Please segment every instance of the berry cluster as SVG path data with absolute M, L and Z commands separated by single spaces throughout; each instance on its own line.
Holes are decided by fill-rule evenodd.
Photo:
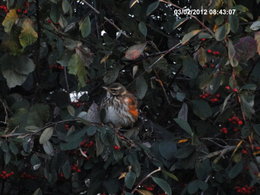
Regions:
M 3 10 L 6 14 L 8 12 L 8 8 L 4 5 L 0 5 L 0 10 Z
M 81 173 L 81 169 L 79 169 L 78 165 L 75 164 L 71 166 L 71 170 L 72 170 L 79 173 L 80 171 Z
M 64 70 L 64 66 L 58 65 L 60 64 L 53 64 L 55 65 L 51 65 L 50 64 L 49 69 Z
M 8 172 L 4 170 L 3 170 L 0 175 L 0 178 L 5 179 L 9 178 L 10 176 L 14 175 L 14 172 L 13 171 L 9 172 Z
M 199 96 L 202 100 L 203 99 L 207 100 L 213 103 L 218 102 L 220 101 L 221 95 L 218 93 L 214 95 L 212 95 L 208 93 L 204 93 Z
M 85 105 L 85 102 L 75 101 L 70 103 L 76 107 L 80 107 Z
M 21 9 L 17 9 L 17 13 L 21 13 L 26 14 L 28 13 L 28 10 L 27 9 L 23 10 Z
M 89 143 L 86 139 L 84 140 L 80 143 L 81 148 L 82 147 L 84 147 L 89 148 L 93 146 L 94 146 L 95 142 L 94 144 L 94 141 L 90 140 Z
M 255 187 L 254 186 L 250 186 L 246 185 L 241 187 L 240 186 L 236 186 L 235 189 L 237 193 L 244 194 L 251 194 L 255 192 Z
M 225 89 L 229 91 L 238 92 L 238 89 L 237 88 L 233 88 L 233 89 L 229 86 L 225 86 Z
M 242 119 L 241 119 L 237 116 L 233 116 L 229 118 L 228 117 L 228 122 L 225 127 L 220 128 L 220 132 L 224 134 L 227 134 L 229 131 L 230 128 L 231 130 L 232 128 L 233 132 L 237 132 L 241 129 L 238 128 L 244 124 L 244 123 Z M 227 127 L 228 125 L 229 129 Z
M 208 49 L 207 52 L 208 54 L 219 55 L 220 55 L 220 52 L 218 51 L 214 51 L 210 49 Z
M 153 191 L 155 189 L 155 185 L 153 184 L 149 184 L 151 185 L 144 185 L 143 187 L 148 191 Z

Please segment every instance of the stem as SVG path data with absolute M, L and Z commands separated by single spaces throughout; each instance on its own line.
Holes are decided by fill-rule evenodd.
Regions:
M 154 174 L 160 171 L 161 171 L 161 167 L 159 167 L 159 168 L 153 171 L 144 177 L 135 187 L 131 192 L 133 194 L 142 183 Z

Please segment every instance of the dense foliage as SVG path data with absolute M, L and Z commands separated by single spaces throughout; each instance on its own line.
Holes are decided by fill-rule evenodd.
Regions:
M 175 0 L 78 0 L 5 0 L 0 2 L 0 44 L 0 194 L 140 194 L 144 195 L 159 194 L 260 194 L 260 104 L 259 99 L 260 69 L 260 23 L 259 16 L 260 0 L 243 1 L 235 0 Z M 101 123 L 98 105 L 104 93 L 102 86 L 116 81 L 122 83 L 139 98 L 140 119 L 133 128 L 116 131 L 111 127 Z M 181 8 L 191 8 L 191 14 Z

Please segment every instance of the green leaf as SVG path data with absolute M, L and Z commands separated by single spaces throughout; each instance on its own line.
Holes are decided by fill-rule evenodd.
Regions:
M 255 21 L 255 23 L 254 21 L 250 27 L 251 30 L 256 31 L 260 29 L 260 21 Z
M 48 127 L 50 128 L 46 128 L 42 133 L 39 139 L 39 143 L 42 144 L 44 144 L 46 142 L 52 137 L 54 128 L 52 127 Z
M 235 15 L 229 15 L 229 20 L 231 32 L 236 33 L 237 33 L 237 32 L 239 28 L 239 17 Z
M 5 154 L 4 152 L 4 159 L 5 165 L 9 164 L 9 163 L 11 160 L 11 156 L 10 152 L 6 152 Z
M 172 193 L 172 191 L 170 185 L 164 180 L 160 178 L 156 177 L 152 177 L 152 180 L 166 193 L 168 194 L 166 195 L 171 195 Z
M 126 175 L 124 180 L 125 184 L 128 189 L 132 189 L 133 186 L 135 182 L 136 178 L 136 174 L 134 172 L 130 171 L 126 174 Z
M 159 151 L 162 156 L 163 157 L 167 160 L 172 161 L 175 156 L 175 152 L 177 151 L 177 147 L 175 142 L 171 141 L 162 141 L 164 142 L 160 142 L 159 145 Z
M 34 195 L 42 195 L 42 190 L 39 188 L 35 190 L 33 194 Z
M 140 76 L 136 78 L 136 94 L 139 99 L 143 99 L 148 89 L 148 86 L 145 80 L 142 76 Z
M 64 175 L 65 178 L 68 179 L 69 179 L 69 178 L 71 175 L 71 166 L 69 160 L 65 160 L 67 161 L 63 164 L 62 169 L 62 171 Z
M 41 163 L 41 162 L 37 155 L 34 153 L 31 157 L 30 162 L 32 166 L 36 165 Z
M 212 115 L 212 111 L 211 108 L 207 102 L 203 100 L 193 100 L 192 103 L 193 107 L 193 111 L 197 116 L 203 120 L 207 119 L 208 118 Z
M 91 31 L 91 24 L 90 17 L 88 16 L 86 17 L 85 17 L 83 21 L 80 23 L 79 28 L 81 32 L 82 37 L 85 38 L 90 35 Z
M 182 70 L 184 75 L 192 79 L 195 79 L 197 76 L 199 72 L 198 64 L 190 57 L 184 57 L 183 62 L 183 70 Z
M 9 145 L 10 151 L 15 155 L 16 155 L 20 152 L 19 151 L 15 143 L 14 142 L 10 142 Z
M 199 29 L 196 30 L 194 30 L 184 35 L 181 41 L 182 45 L 186 44 L 189 40 L 200 32 L 202 31 Z
M 87 73 L 85 65 L 83 60 L 81 59 L 79 55 L 75 53 L 75 54 L 72 55 L 69 61 L 68 66 L 69 73 L 77 76 L 79 83 L 80 86 L 83 87 L 86 85 L 87 77 Z
M 242 91 L 244 92 L 239 94 L 240 100 L 241 109 L 244 115 L 249 119 L 251 119 L 253 114 L 255 113 L 254 106 L 254 102 L 255 96 L 252 92 Z
M 6 33 L 10 33 L 13 26 L 18 18 L 18 16 L 15 9 L 11 9 L 6 15 L 4 20 L 3 20 L 2 24 L 4 28 L 4 30 Z
M 215 37 L 217 41 L 221 41 L 224 40 L 229 33 L 230 31 L 230 25 L 229 23 L 225 23 L 225 24 L 219 27 L 215 33 Z
M 231 40 L 229 40 L 228 43 L 228 51 L 229 61 L 232 67 L 236 67 L 238 66 L 238 62 L 236 58 L 235 59 L 236 52 L 233 44 Z
M 188 188 L 187 188 L 189 193 L 192 194 L 196 193 L 199 189 L 199 183 L 198 185 L 199 180 L 195 180 L 193 181 L 188 184 Z
M 156 2 L 151 3 L 148 7 L 146 11 L 146 16 L 150 15 L 150 14 L 158 8 L 160 2 L 158 1 L 154 1 Z
M 47 154 L 51 156 L 55 155 L 54 154 L 54 149 L 50 141 L 47 141 L 43 143 L 43 148 L 46 153 Z
M 88 136 L 92 136 L 96 134 L 97 130 L 97 127 L 95 126 L 91 126 L 86 129 L 87 133 Z
M 257 89 L 257 85 L 256 84 L 248 83 L 250 84 L 246 84 L 241 87 L 240 90 L 250 90 L 255 91 Z
M 192 136 L 193 134 L 193 132 L 188 122 L 184 120 L 177 118 L 175 118 L 174 121 L 183 129 L 190 135 Z
M 107 71 L 105 76 L 103 78 L 104 83 L 107 85 L 112 83 L 115 82 L 118 77 L 120 71 L 119 67 L 116 67 Z
M 231 168 L 229 172 L 228 173 L 228 177 L 231 179 L 233 179 L 239 175 L 243 169 L 243 162 L 241 161 L 239 162 Z
M 166 175 L 176 181 L 179 181 L 178 177 L 175 175 L 165 170 L 162 170 L 162 173 Z
M 145 23 L 144 22 L 140 22 L 138 25 L 139 30 L 146 38 L 147 34 L 147 28 Z
M 28 75 L 35 69 L 35 65 L 31 59 L 26 56 L 21 55 L 19 56 L 13 56 L 6 54 L 1 57 L 0 62 L 1 65 L 0 68 L 5 79 L 6 79 L 8 87 L 11 88 L 12 88 L 18 85 L 22 85 L 25 81 Z
M 187 145 L 187 146 L 180 148 L 177 150 L 176 155 L 175 153 L 176 158 L 183 159 L 184 159 L 190 156 L 194 151 L 194 147 L 190 145 Z
M 68 0 L 63 0 L 62 3 L 62 9 L 65 14 L 69 12 L 71 8 L 71 6 Z
M 260 124 L 255 124 L 253 125 L 254 131 L 258 134 L 256 135 L 260 136 Z
M 24 20 L 22 26 L 22 30 L 19 36 L 19 40 L 22 47 L 24 48 L 34 43 L 35 43 L 38 38 L 38 34 L 37 33 L 34 29 L 32 25 L 33 24 L 32 20 L 31 20 L 27 18 L 27 19 Z
M 58 23 L 58 21 L 60 17 L 59 9 L 57 5 L 52 4 L 51 7 L 50 15 L 50 19 L 55 23 Z
M 75 110 L 73 106 L 69 105 L 68 104 L 67 109 L 68 112 L 71 116 L 75 116 Z

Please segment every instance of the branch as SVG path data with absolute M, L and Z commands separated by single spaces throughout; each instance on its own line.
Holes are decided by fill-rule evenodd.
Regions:
M 159 168 L 153 171 L 144 177 L 135 187 L 131 192 L 133 194 L 142 183 L 154 174 L 160 171 L 161 171 L 161 167 L 159 167 Z
M 104 17 L 104 20 L 111 24 L 111 25 L 123 34 L 126 38 L 130 38 L 126 33 L 115 24 L 112 20 L 107 18 L 108 17 Z M 95 8 L 89 3 L 85 0 L 82 0 L 85 4 L 93 10 L 96 14 L 100 15 L 100 11 Z
M 227 146 L 227 147 L 221 150 L 216 151 L 208 154 L 202 157 L 201 159 L 202 161 L 213 157 L 219 155 L 221 156 L 219 157 L 221 157 L 228 152 L 229 152 L 236 148 L 236 146 Z
M 8 117 L 8 109 L 4 101 L 0 98 L 0 101 L 4 109 L 5 114 L 5 118 L 4 121 L 0 121 L 0 123 L 5 124 L 3 125 L 7 125 Z

